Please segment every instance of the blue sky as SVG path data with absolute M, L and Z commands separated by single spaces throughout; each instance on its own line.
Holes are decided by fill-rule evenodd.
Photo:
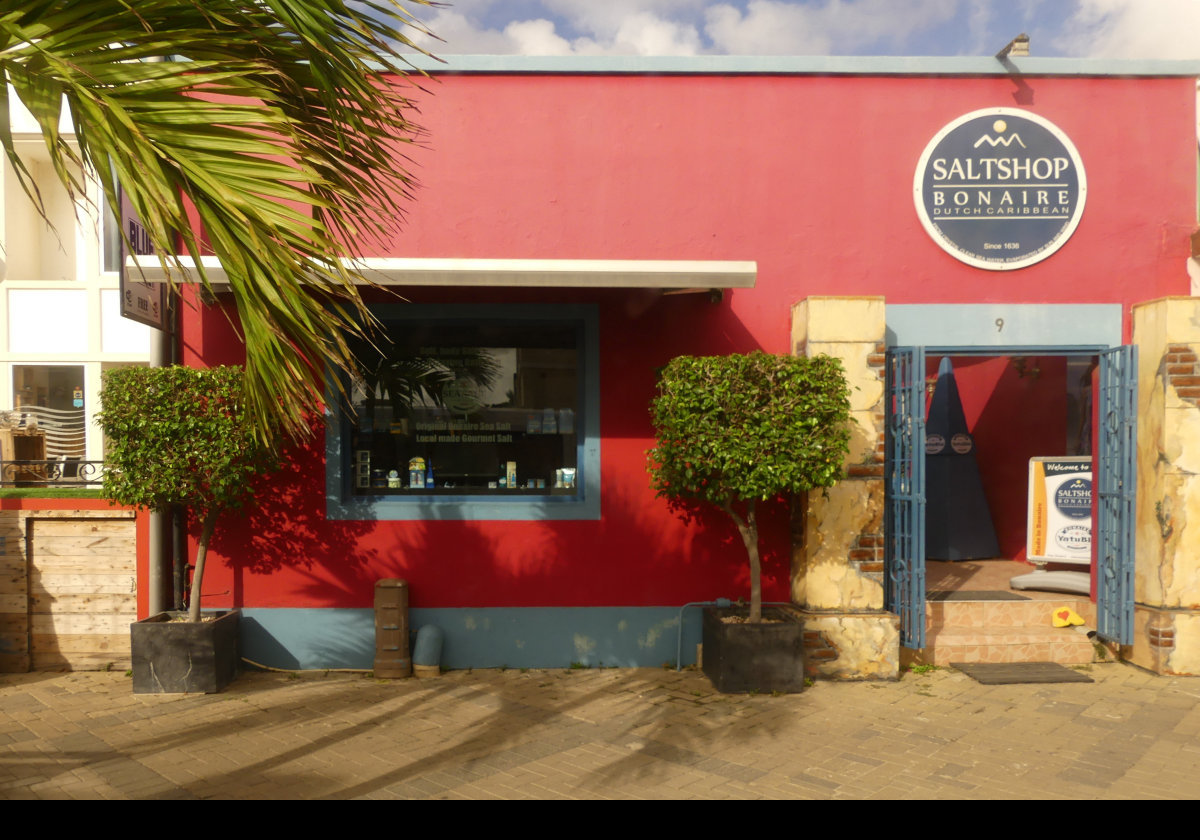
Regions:
M 456 0 L 440 7 L 418 10 L 417 14 L 442 41 L 422 41 L 434 54 L 617 55 L 830 55 L 991 56 L 1022 31 L 1030 36 L 1034 56 L 1060 57 L 1200 59 L 1200 0 Z

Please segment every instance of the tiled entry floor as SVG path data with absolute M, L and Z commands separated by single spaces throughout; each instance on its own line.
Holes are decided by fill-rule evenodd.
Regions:
M 926 591 L 963 590 L 986 591 L 1006 591 L 1015 592 L 1032 600 L 1059 600 L 1065 597 L 1069 600 L 1077 596 L 1060 593 L 1010 589 L 1009 580 L 1014 576 L 1034 572 L 1035 566 L 1027 563 L 1003 559 L 952 561 L 926 560 Z
M 1093 661 L 1095 649 L 1088 637 L 1075 628 L 1053 628 L 1050 614 L 1055 607 L 1069 606 L 1083 618 L 1086 626 L 1095 626 L 1094 606 L 1087 597 L 1062 593 L 1012 590 L 1009 586 L 1010 577 L 1034 571 L 1032 565 L 1001 559 L 957 562 L 926 561 L 926 591 L 1015 591 L 1025 599 L 1014 601 L 979 601 L 963 600 L 926 602 L 926 648 L 914 656 L 915 661 L 943 665 L 953 662 L 1056 662 L 1060 664 L 1083 664 Z

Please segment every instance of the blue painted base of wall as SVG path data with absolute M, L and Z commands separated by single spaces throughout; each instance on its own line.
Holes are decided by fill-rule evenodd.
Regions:
M 656 667 L 676 664 L 680 609 L 676 607 L 598 607 L 590 608 L 507 608 L 411 609 L 409 626 L 413 634 L 426 623 L 438 627 L 444 634 L 442 666 L 448 669 L 507 667 L 528 668 L 567 667 L 576 662 L 589 667 Z M 374 622 L 372 609 L 337 609 L 245 608 L 241 620 L 243 658 L 270 667 L 301 670 L 335 668 L 372 669 L 374 657 Z M 690 606 L 683 611 L 682 665 L 696 664 L 696 647 L 701 639 L 701 607 Z

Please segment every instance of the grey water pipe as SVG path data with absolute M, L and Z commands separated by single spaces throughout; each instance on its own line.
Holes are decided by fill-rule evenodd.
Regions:
M 166 514 L 154 510 L 149 516 L 149 574 L 148 589 L 149 600 L 148 607 L 150 616 L 169 610 L 166 594 L 167 590 L 168 550 L 167 528 L 168 524 Z M 151 356 L 150 363 L 152 367 L 161 367 L 169 364 L 171 337 L 162 330 L 151 330 Z
M 151 512 L 149 519 L 149 614 L 154 615 L 169 609 L 180 609 L 182 605 L 182 592 L 174 572 L 178 565 L 178 558 L 185 555 L 184 535 L 180 531 L 177 515 L 161 512 Z M 164 328 L 151 330 L 150 367 L 170 366 L 179 362 L 178 329 L 179 310 L 172 298 L 168 295 L 164 315 Z
M 733 603 L 731 599 L 725 598 L 719 598 L 713 601 L 688 602 L 680 608 L 677 633 L 677 647 L 676 668 L 677 672 L 681 670 L 681 655 L 683 620 L 683 614 L 685 609 L 692 606 L 715 606 L 721 608 L 726 608 L 731 607 Z
M 732 607 L 734 602 L 728 598 L 719 598 L 713 601 L 689 602 L 683 605 L 680 609 L 677 634 L 677 649 L 676 668 L 677 672 L 681 670 L 681 655 L 683 620 L 683 614 L 685 609 L 692 606 L 715 606 L 722 609 Z M 762 606 L 792 606 L 791 602 L 763 602 Z

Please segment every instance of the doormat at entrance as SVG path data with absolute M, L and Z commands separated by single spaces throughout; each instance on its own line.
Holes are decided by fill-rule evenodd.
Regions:
M 1038 683 L 1065 683 L 1072 682 L 1091 683 L 1095 681 L 1085 674 L 1056 663 L 1045 662 L 1023 663 L 955 663 L 951 662 L 950 667 L 957 669 L 978 682 L 987 685 L 1031 684 Z
M 928 591 L 926 600 L 933 601 L 1014 601 L 1031 600 L 1026 596 L 1003 590 L 994 591 L 986 590 L 961 590 L 957 591 Z

